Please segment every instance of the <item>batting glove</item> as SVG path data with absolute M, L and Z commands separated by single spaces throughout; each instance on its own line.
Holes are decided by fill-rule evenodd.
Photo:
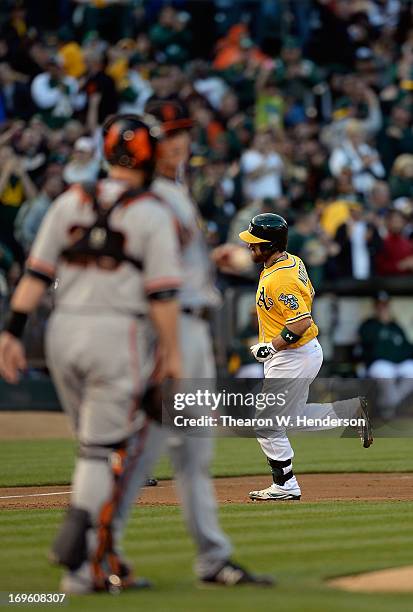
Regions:
M 249 347 L 252 353 L 257 361 L 263 363 L 267 361 L 273 357 L 277 352 L 275 348 L 273 347 L 272 343 L 259 343 Z

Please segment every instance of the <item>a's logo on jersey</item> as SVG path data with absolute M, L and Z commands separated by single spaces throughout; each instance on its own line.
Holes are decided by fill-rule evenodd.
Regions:
M 292 310 L 294 310 L 298 309 L 299 305 L 297 297 L 292 294 L 287 294 L 281 293 L 278 299 L 279 301 L 283 302 L 286 306 Z
M 265 289 L 266 288 L 262 287 L 257 303 L 257 306 L 261 308 L 264 307 L 266 311 L 270 310 L 274 303 L 272 299 L 273 298 L 267 297 L 265 295 Z

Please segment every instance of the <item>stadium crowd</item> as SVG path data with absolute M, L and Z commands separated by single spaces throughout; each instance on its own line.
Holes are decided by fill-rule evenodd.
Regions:
M 0 7 L 0 295 L 6 295 L 21 274 L 26 256 L 44 216 L 56 196 L 72 184 L 106 175 L 101 155 L 101 123 L 114 112 L 142 113 L 150 98 L 181 98 L 194 121 L 192 153 L 188 176 L 210 247 L 238 243 L 238 234 L 255 214 L 266 211 L 281 213 L 291 225 L 289 249 L 304 259 L 316 289 L 326 280 L 407 276 L 413 272 L 413 2 L 409 0 L 174 0 L 5 0 Z

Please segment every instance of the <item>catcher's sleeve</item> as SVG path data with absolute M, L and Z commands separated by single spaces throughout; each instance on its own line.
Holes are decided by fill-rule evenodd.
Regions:
M 53 281 L 55 277 L 57 263 L 61 252 L 65 245 L 65 241 L 67 241 L 65 227 L 65 208 L 68 198 L 71 194 L 67 191 L 53 203 L 46 214 L 43 220 L 31 249 L 28 259 L 26 263 L 27 272 L 39 277 L 43 277 L 45 281 Z

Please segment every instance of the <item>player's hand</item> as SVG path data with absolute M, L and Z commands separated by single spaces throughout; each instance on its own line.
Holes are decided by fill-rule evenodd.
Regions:
M 183 375 L 181 356 L 179 350 L 168 351 L 159 347 L 158 347 L 154 380 L 158 385 L 167 379 L 181 379 Z
M 258 362 L 263 363 L 267 361 L 273 357 L 277 352 L 275 348 L 273 347 L 272 343 L 259 343 L 250 347 L 250 350 Z
M 164 368 L 164 378 L 177 380 L 183 378 L 183 373 L 181 357 L 180 353 L 177 351 L 173 353 L 166 356 Z
M 230 243 L 226 243 L 215 248 L 210 255 L 213 262 L 222 273 L 231 274 L 241 274 L 248 271 L 253 266 L 250 254 L 247 248 Z
M 8 383 L 16 384 L 19 379 L 19 371 L 25 369 L 27 365 L 24 348 L 20 340 L 16 338 L 11 334 L 7 332 L 0 333 L 0 374 Z

